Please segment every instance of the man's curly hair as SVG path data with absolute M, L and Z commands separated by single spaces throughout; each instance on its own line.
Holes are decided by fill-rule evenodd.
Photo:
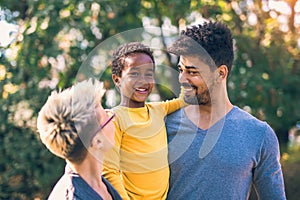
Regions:
M 129 55 L 135 53 L 143 53 L 148 55 L 152 60 L 154 64 L 156 64 L 155 63 L 152 51 L 151 52 L 150 48 L 139 42 L 131 42 L 119 46 L 114 52 L 113 54 L 112 67 L 112 74 L 114 74 L 120 77 L 121 77 L 123 68 L 124 68 L 125 62 L 125 58 Z
M 51 93 L 46 102 L 39 112 L 37 120 L 37 127 L 41 140 L 51 152 L 57 156 L 79 164 L 85 157 L 87 153 L 86 149 L 90 144 L 91 139 L 94 135 L 94 130 L 96 130 L 99 124 L 95 114 L 95 105 L 101 102 L 101 99 L 105 91 L 103 87 L 103 84 L 95 79 L 90 79 L 78 83 L 73 86 L 72 87 L 59 92 L 55 91 Z
M 178 55 L 190 55 L 201 54 L 200 57 L 204 55 L 205 50 L 214 62 L 216 67 L 218 67 L 222 65 L 226 65 L 230 73 L 232 66 L 234 57 L 233 44 L 233 38 L 230 29 L 224 24 L 220 22 L 214 22 L 210 21 L 205 23 L 202 25 L 193 26 L 182 31 L 180 38 L 167 50 L 171 53 Z

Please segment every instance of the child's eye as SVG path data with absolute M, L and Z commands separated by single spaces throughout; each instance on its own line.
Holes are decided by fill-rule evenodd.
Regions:
M 147 77 L 153 77 L 153 74 L 151 73 L 144 75 Z
M 128 75 L 135 77 L 136 77 L 140 74 L 137 72 L 133 72 Z

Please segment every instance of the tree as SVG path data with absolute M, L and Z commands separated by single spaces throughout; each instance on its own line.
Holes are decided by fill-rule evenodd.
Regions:
M 1 57 L 1 70 L 2 76 L 0 86 L 2 98 L 0 102 L 1 112 L 1 145 L 0 149 L 1 159 L 0 163 L 1 177 L 0 182 L 1 186 L 0 193 L 0 199 L 20 199 L 45 198 L 58 178 L 63 172 L 64 162 L 52 155 L 41 143 L 36 135 L 35 123 L 37 114 L 47 97 L 54 88 L 64 88 L 69 86 L 75 81 L 76 75 L 81 63 L 94 47 L 109 36 L 131 28 L 140 27 L 142 22 L 135 18 L 139 4 L 132 1 L 102 1 L 98 3 L 90 1 L 78 1 L 72 0 L 63 2 L 59 0 L 46 1 L 42 0 L 36 1 L 31 0 L 18 2 L 20 1 L 3 1 L 6 8 L 20 14 L 14 19 L 19 25 L 20 34 L 15 42 L 9 46 L 12 56 Z
M 38 112 L 45 101 L 51 90 L 68 87 L 74 83 L 80 66 L 94 48 L 112 36 L 124 31 L 149 25 L 155 26 L 162 30 L 162 35 L 156 34 L 163 48 L 170 45 L 169 35 L 165 35 L 163 29 L 168 28 L 176 35 L 184 27 L 204 18 L 224 21 L 233 31 L 237 51 L 235 64 L 228 84 L 229 88 L 229 94 L 234 104 L 238 105 L 261 119 L 270 123 L 280 139 L 285 138 L 290 127 L 300 118 L 300 113 L 296 111 L 300 108 L 299 69 L 299 25 L 296 18 L 299 14 L 296 8 L 300 1 L 292 0 L 283 3 L 291 13 L 287 15 L 279 9 L 274 8 L 266 1 L 250 1 L 242 0 L 222 1 L 200 1 L 142 0 L 138 1 L 128 0 L 93 1 L 87 0 L 70 0 L 66 1 L 54 0 L 1 0 L 1 6 L 7 13 L 6 20 L 19 25 L 20 32 L 15 42 L 1 50 L 0 62 L 0 89 L 2 97 L 0 101 L 1 122 L 0 143 L 0 169 L 1 173 L 0 184 L 0 199 L 20 199 L 45 198 L 58 177 L 63 173 L 64 162 L 52 155 L 41 143 L 36 134 L 35 120 Z M 164 80 L 166 76 L 167 70 L 161 70 L 157 75 L 169 89 L 178 83 L 176 78 L 171 78 L 173 82 Z M 171 98 L 174 94 L 161 85 L 157 87 L 162 100 Z M 161 64 L 176 68 L 176 61 L 167 53 Z M 109 68 L 102 75 L 101 79 L 106 80 L 107 87 L 112 87 Z M 176 71 L 172 70 L 171 77 L 177 77 Z M 286 24 L 277 19 L 286 19 Z

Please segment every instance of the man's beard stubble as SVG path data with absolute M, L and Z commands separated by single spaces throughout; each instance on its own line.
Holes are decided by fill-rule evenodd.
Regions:
M 193 96 L 188 96 L 190 97 L 184 96 L 184 101 L 189 104 L 194 105 L 207 105 L 211 103 L 210 93 L 208 89 L 206 90 L 200 94 L 196 92 L 197 93 Z

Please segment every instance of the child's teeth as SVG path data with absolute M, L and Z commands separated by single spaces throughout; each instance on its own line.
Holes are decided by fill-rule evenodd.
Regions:
M 136 90 L 144 92 L 142 91 L 146 91 L 146 89 L 138 88 Z

